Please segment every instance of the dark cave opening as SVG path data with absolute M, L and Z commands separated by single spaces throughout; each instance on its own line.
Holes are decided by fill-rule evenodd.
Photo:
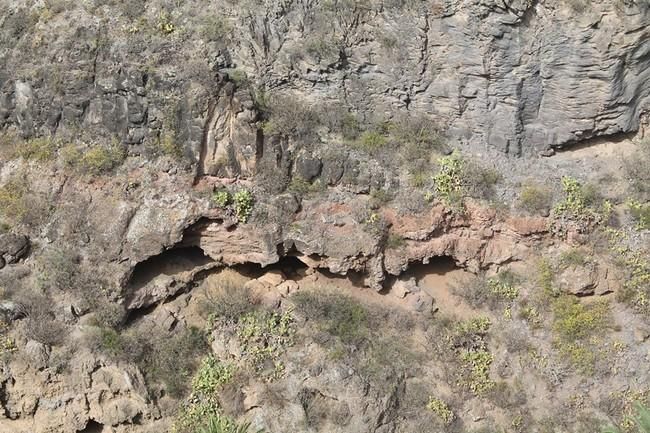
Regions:
M 453 258 L 449 256 L 436 256 L 429 259 L 428 263 L 416 262 L 409 263 L 408 269 L 401 275 L 414 277 L 418 283 L 433 277 L 443 278 L 452 271 L 460 270 L 461 268 L 458 266 Z
M 102 433 L 104 429 L 104 426 L 96 421 L 91 419 L 87 423 L 84 429 L 78 431 L 78 433 Z
M 289 279 L 297 280 L 301 278 L 305 275 L 304 273 L 309 267 L 295 255 L 286 255 L 288 256 L 283 256 L 275 263 L 265 266 L 254 263 L 248 263 L 232 266 L 230 267 L 243 275 L 250 278 L 255 279 L 272 270 L 280 270 Z
M 129 286 L 131 290 L 136 290 L 143 287 L 157 277 L 161 275 L 166 275 L 170 276 L 184 272 L 190 271 L 198 267 L 206 265 L 213 262 L 211 258 L 205 254 L 203 250 L 195 245 L 190 247 L 179 247 L 166 250 L 159 254 L 137 264 L 134 269 L 129 282 Z

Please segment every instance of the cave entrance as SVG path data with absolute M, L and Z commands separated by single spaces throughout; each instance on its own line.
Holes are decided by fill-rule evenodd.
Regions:
M 78 431 L 78 433 L 102 433 L 104 429 L 104 426 L 96 421 L 91 419 L 87 423 L 85 428 L 81 430 Z
M 130 279 L 129 286 L 131 290 L 136 290 L 142 288 L 158 276 L 163 275 L 172 276 L 184 272 L 190 271 L 198 267 L 214 262 L 209 256 L 205 255 L 202 249 L 196 246 L 189 247 L 179 247 L 166 250 L 159 254 L 137 264 L 134 269 Z
M 463 316 L 467 313 L 464 309 L 461 299 L 455 296 L 452 289 L 455 283 L 458 283 L 472 274 L 459 267 L 451 257 L 447 256 L 437 256 L 429 259 L 429 263 L 414 263 L 410 264 L 408 270 L 404 272 L 400 278 L 405 278 L 414 277 L 419 287 L 434 299 L 436 305 L 440 310 L 453 313 L 459 316 Z
M 280 270 L 288 280 L 299 280 L 304 276 L 308 266 L 297 257 L 293 255 L 283 256 L 275 263 L 263 267 L 261 265 L 254 263 L 245 263 L 229 267 L 247 278 L 254 279 L 258 278 L 272 270 Z

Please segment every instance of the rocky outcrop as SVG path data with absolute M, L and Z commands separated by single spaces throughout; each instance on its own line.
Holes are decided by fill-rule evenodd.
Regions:
M 603 1 L 575 11 L 571 5 L 580 2 L 514 1 L 504 3 L 469 0 L 438 2 L 366 2 L 263 2 L 254 8 L 222 1 L 216 5 L 223 33 L 216 42 L 202 30 L 201 18 L 184 18 L 182 8 L 170 15 L 169 33 L 156 34 L 156 5 L 138 22 L 130 18 L 133 11 L 111 14 L 113 23 L 103 28 L 87 9 L 74 8 L 36 23 L 29 33 L 25 16 L 35 12 L 14 2 L 5 2 L 0 40 L 18 42 L 0 56 L 0 127 L 15 127 L 23 136 L 71 132 L 78 126 L 106 137 L 116 137 L 140 150 L 169 134 L 199 163 L 199 173 L 212 174 L 251 170 L 261 146 L 255 129 L 245 125 L 256 119 L 255 105 L 248 92 L 235 97 L 232 82 L 223 86 L 221 71 L 238 72 L 232 74 L 238 85 L 283 92 L 322 108 L 340 103 L 366 121 L 402 110 L 436 119 L 458 142 L 477 150 L 489 145 L 511 154 L 531 154 L 549 147 L 561 147 L 593 137 L 638 131 L 643 114 L 648 110 L 650 71 L 649 7 L 645 1 Z M 153 72 L 137 65 L 144 56 L 160 64 Z M 193 29 L 190 40 L 179 37 L 181 24 Z M 45 32 L 58 36 L 51 40 L 37 39 Z M 45 66 L 40 59 L 53 57 L 55 61 Z M 195 2 L 187 2 L 185 9 L 197 9 Z M 126 39 L 119 29 L 132 29 Z M 51 54 L 73 52 L 74 56 Z
M 120 367 L 109 365 L 89 354 L 75 354 L 70 364 L 71 375 L 63 374 L 44 368 L 50 351 L 35 342 L 29 342 L 25 348 L 25 364 L 19 359 L 10 364 L 10 369 L 5 371 L 1 380 L 2 398 L 0 402 L 3 414 L 0 418 L 0 429 L 17 433 L 74 432 L 81 431 L 91 424 L 116 427 L 121 433 L 133 430 L 128 426 L 142 422 L 152 423 L 161 416 L 159 410 L 151 404 L 141 373 L 132 367 Z
M 4 267 L 5 265 L 14 263 L 26 255 L 29 250 L 29 239 L 23 235 L 9 234 L 0 234 L 0 268 Z

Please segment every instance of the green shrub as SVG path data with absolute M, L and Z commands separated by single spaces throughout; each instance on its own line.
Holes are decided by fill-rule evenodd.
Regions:
M 317 192 L 321 189 L 321 185 L 320 181 L 310 182 L 299 176 L 294 176 L 288 186 L 288 190 L 300 196 L 305 196 Z
M 246 223 L 250 217 L 252 213 L 254 201 L 252 193 L 248 189 L 243 189 L 236 192 L 233 197 L 234 206 L 235 214 L 237 218 L 240 223 Z
M 406 243 L 404 237 L 396 233 L 390 233 L 386 241 L 386 248 L 391 249 L 398 249 L 404 247 L 405 243 Z
M 581 372 L 587 374 L 593 371 L 598 353 L 598 345 L 594 338 L 603 333 L 611 324 L 609 304 L 605 301 L 600 301 L 585 305 L 569 295 L 564 295 L 556 299 L 553 304 L 553 321 L 554 343 L 562 356 L 568 359 L 569 363 Z
M 216 204 L 219 208 L 224 208 L 230 204 L 232 200 L 232 198 L 230 194 L 227 190 L 218 190 L 213 193 L 212 198 L 212 202 Z
M 579 224 L 581 229 L 584 230 L 595 224 L 605 223 L 609 220 L 612 209 L 611 203 L 606 200 L 602 201 L 599 196 L 595 188 L 591 186 L 585 186 L 575 179 L 571 177 L 566 176 L 562 178 L 562 185 L 564 193 L 564 199 L 553 207 L 553 213 L 556 223 L 561 220 L 568 221 L 572 221 Z
M 545 187 L 533 184 L 528 184 L 521 189 L 518 203 L 518 207 L 532 214 L 539 214 L 546 215 L 550 211 L 552 204 L 552 191 Z
M 160 152 L 164 155 L 168 156 L 175 159 L 180 159 L 183 155 L 183 150 L 181 145 L 175 140 L 174 134 L 169 133 L 165 133 L 159 138 L 158 145 L 159 143 Z
M 356 147 L 369 153 L 375 152 L 383 148 L 388 142 L 388 140 L 386 136 L 380 132 L 376 131 L 364 131 L 356 141 L 355 144 Z
M 250 423 L 247 422 L 243 423 L 239 423 L 223 415 L 212 415 L 195 433 L 248 433 L 250 428 Z
M 212 323 L 219 320 L 229 323 L 234 323 L 242 316 L 255 310 L 255 306 L 253 300 L 250 290 L 244 287 L 232 278 L 220 278 L 218 284 L 218 288 L 215 294 L 206 297 L 204 305 L 202 306 L 203 312 L 208 314 L 208 321 Z
M 463 183 L 462 174 L 463 176 L 463 160 L 459 153 L 455 152 L 450 155 L 438 159 L 438 164 L 439 168 L 437 173 L 433 177 L 436 194 L 444 203 L 454 208 L 462 207 L 462 199 L 466 192 Z
M 636 414 L 630 421 L 629 419 L 624 428 L 624 430 L 613 426 L 607 427 L 602 430 L 602 433 L 623 433 L 623 431 L 633 433 L 650 433 L 650 409 L 638 402 L 635 404 Z M 631 430 L 633 426 L 635 430 Z
M 163 9 L 159 14 L 155 23 L 155 27 L 158 32 L 163 35 L 170 35 L 178 29 L 175 25 L 172 20 L 171 14 Z
M 40 162 L 50 161 L 56 158 L 57 152 L 60 146 L 59 142 L 53 138 L 48 136 L 49 137 L 44 137 L 34 138 L 23 142 L 22 144 L 18 145 L 17 151 L 18 155 L 27 160 L 34 160 Z
M 461 359 L 464 363 L 467 370 L 467 377 L 464 382 L 464 383 L 474 394 L 479 395 L 483 394 L 491 389 L 494 385 L 494 383 L 489 376 L 490 367 L 494 359 L 493 355 L 486 350 L 479 350 L 475 351 L 470 351 L 462 354 Z
M 29 210 L 29 205 L 26 198 L 29 188 L 27 183 L 24 179 L 13 178 L 0 187 L 0 216 L 4 219 L 6 224 L 11 225 L 22 222 Z
M 628 209 L 633 218 L 636 222 L 636 228 L 639 230 L 646 230 L 650 229 L 650 204 L 643 204 L 635 200 L 630 200 L 628 203 Z
M 487 279 L 482 275 L 474 277 L 460 283 L 454 285 L 453 291 L 464 298 L 471 307 L 480 308 L 487 306 L 492 309 L 504 307 L 511 304 L 519 296 L 519 290 L 517 286 L 519 283 L 519 278 L 509 271 L 503 271 L 495 277 Z
M 191 327 L 171 334 L 167 333 L 148 331 L 144 333 L 134 329 L 123 332 L 110 328 L 94 328 L 89 331 L 88 338 L 88 345 L 116 360 L 121 360 L 137 364 L 142 370 L 149 385 L 161 383 L 171 396 L 180 397 L 187 391 L 191 382 L 191 373 L 196 369 L 199 357 L 208 348 L 204 333 L 196 328 Z
M 637 144 L 637 149 L 631 157 L 624 160 L 624 172 L 626 179 L 630 182 L 630 187 L 635 198 L 643 202 L 650 200 L 650 139 L 647 139 Z
M 279 361 L 279 357 L 293 342 L 295 331 L 293 318 L 290 312 L 285 312 L 281 314 L 261 311 L 255 311 L 242 315 L 237 323 L 239 341 L 246 359 L 256 373 L 261 374 L 268 380 L 279 378 L 284 374 L 284 367 Z M 273 371 L 267 371 L 267 361 L 271 361 L 273 365 Z
M 111 170 L 116 167 L 124 161 L 125 155 L 124 149 L 117 145 L 113 145 L 109 147 L 96 146 L 84 152 L 81 158 L 79 166 L 83 171 L 94 175 L 98 175 Z
M 227 383 L 233 378 L 234 370 L 234 366 L 221 363 L 217 359 L 210 355 L 203 360 L 192 381 L 192 389 L 194 394 L 200 394 L 208 396 L 213 395 L 220 389 L 220 387 Z
M 519 289 L 516 287 L 517 279 L 513 274 L 508 271 L 506 271 L 499 274 L 496 278 L 488 279 L 488 286 L 492 295 L 499 300 L 509 302 L 515 301 L 519 294 Z
M 432 397 L 430 397 L 426 407 L 431 411 L 446 425 L 450 425 L 455 419 L 455 415 L 447 403 L 440 399 Z
M 572 342 L 585 339 L 596 334 L 608 328 L 610 324 L 609 313 L 609 304 L 605 301 L 594 302 L 587 305 L 580 302 L 575 298 L 568 295 L 565 295 L 558 298 L 553 304 L 554 322 L 554 331 L 557 337 L 562 341 Z
M 589 262 L 588 258 L 585 253 L 581 250 L 577 248 L 572 248 L 560 254 L 560 263 L 562 267 L 580 267 L 585 266 Z
M 337 338 L 345 344 L 358 344 L 366 339 L 369 331 L 368 312 L 360 303 L 350 297 L 331 293 L 302 291 L 295 294 L 292 298 L 298 308 L 306 317 L 317 322 L 324 331 Z

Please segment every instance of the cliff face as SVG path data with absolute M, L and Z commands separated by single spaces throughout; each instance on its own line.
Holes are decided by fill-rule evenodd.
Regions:
M 650 147 L 641 143 L 650 115 L 650 4 L 645 0 L 300 0 L 132 1 L 0 0 L 0 432 L 197 432 L 205 418 L 245 419 L 268 432 L 477 432 L 498 427 L 518 432 L 595 432 L 605 422 L 629 425 L 632 403 L 648 398 L 649 302 L 648 226 Z
M 187 144 L 187 152 L 198 158 L 200 143 L 204 138 L 217 144 L 227 138 L 237 140 L 249 157 L 255 154 L 256 134 L 237 132 L 225 136 L 207 134 L 204 128 L 223 129 L 233 118 L 216 120 L 227 104 L 245 121 L 254 120 L 251 103 L 217 102 L 217 73 L 229 69 L 232 76 L 267 91 L 282 91 L 315 106 L 340 105 L 359 115 L 361 121 L 386 120 L 400 112 L 425 115 L 436 120 L 456 142 L 477 150 L 487 145 L 513 155 L 526 155 L 596 137 L 637 131 L 648 107 L 650 71 L 649 5 L 642 1 L 604 1 L 582 6 L 580 1 L 511 1 L 377 2 L 369 0 L 324 2 L 283 1 L 195 4 L 138 3 L 122 8 L 100 3 L 76 8 L 62 1 L 40 5 L 3 1 L 0 62 L 0 126 L 15 126 L 25 136 L 68 131 L 79 126 L 90 135 L 99 134 L 138 146 L 166 133 Z

